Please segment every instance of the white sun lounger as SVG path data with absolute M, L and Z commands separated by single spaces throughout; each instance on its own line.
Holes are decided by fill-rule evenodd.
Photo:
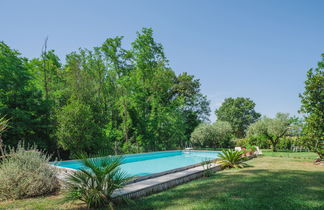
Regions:
M 235 151 L 241 151 L 242 150 L 241 147 L 235 147 Z

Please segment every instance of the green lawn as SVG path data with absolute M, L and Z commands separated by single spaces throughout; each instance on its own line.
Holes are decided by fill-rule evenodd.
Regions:
M 246 162 L 251 166 L 244 169 L 235 169 L 218 172 L 213 177 L 199 179 L 176 187 L 163 192 L 134 201 L 131 205 L 119 206 L 116 209 L 324 209 L 324 167 L 312 164 L 313 154 L 309 153 L 300 153 L 296 154 L 288 153 L 281 154 L 282 157 L 274 157 L 272 152 L 265 152 L 263 156 Z M 81 208 L 80 203 L 72 204 L 62 204 L 62 194 L 47 197 L 5 202 L 0 203 L 0 208 L 29 209 L 47 209 L 49 208 L 58 209 Z M 274 156 L 278 156 L 276 152 Z
M 278 157 L 293 158 L 298 159 L 302 159 L 315 160 L 317 157 L 318 156 L 314 153 L 308 152 L 273 152 L 269 149 L 270 150 L 262 150 L 264 155 L 265 156 Z

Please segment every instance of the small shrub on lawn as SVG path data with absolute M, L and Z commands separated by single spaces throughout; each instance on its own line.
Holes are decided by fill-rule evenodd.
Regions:
M 35 147 L 29 147 L 26 151 L 23 144 L 19 144 L 17 148 L 9 148 L 9 152 L 7 153 L 5 158 L 1 160 L 0 165 L 0 200 L 18 199 L 37 196 L 47 194 L 55 191 L 59 188 L 59 183 L 56 174 L 57 174 L 56 169 L 48 164 L 50 157 L 40 151 Z
M 86 203 L 89 208 L 103 208 L 109 206 L 112 210 L 114 205 L 113 203 L 114 201 L 112 195 L 115 190 L 123 187 L 132 177 L 128 176 L 125 172 L 120 169 L 120 165 L 122 164 L 122 157 L 112 157 L 108 156 L 102 157 L 89 157 L 85 155 L 80 155 L 81 162 L 83 165 L 85 167 L 68 175 L 65 182 L 66 186 L 66 201 L 71 201 L 80 200 Z
M 225 150 L 224 149 L 220 155 L 219 154 L 219 159 L 217 162 L 221 164 L 223 168 L 242 168 L 247 165 L 243 162 L 247 159 L 244 157 L 242 157 L 243 151 Z
M 204 169 L 203 176 L 205 177 L 209 177 L 213 175 L 214 173 L 215 172 L 211 169 L 213 161 L 211 160 L 206 160 L 202 162 L 201 165 L 202 165 Z

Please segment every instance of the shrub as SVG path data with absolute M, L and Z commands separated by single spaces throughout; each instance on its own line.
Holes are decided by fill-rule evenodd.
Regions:
M 247 159 L 243 157 L 242 158 L 243 151 L 225 150 L 224 149 L 220 155 L 219 154 L 219 159 L 217 162 L 221 164 L 223 168 L 242 168 L 247 165 L 246 164 L 242 162 Z
M 261 136 L 252 136 L 240 139 L 236 139 L 235 142 L 235 146 L 244 147 L 246 147 L 246 145 L 256 145 L 260 147 L 261 148 L 266 149 L 270 148 L 271 145 L 269 140 L 264 136 L 260 135 Z
M 120 188 L 124 186 L 131 178 L 124 173 L 119 167 L 122 163 L 121 158 L 108 156 L 104 157 L 97 158 L 93 157 L 92 158 L 88 158 L 84 155 L 81 156 L 81 162 L 86 167 L 70 174 L 68 176 L 66 180 L 66 201 L 80 200 L 86 203 L 89 208 L 101 208 L 105 207 L 109 205 L 113 210 L 113 201 L 112 194 L 115 190 Z
M 209 177 L 213 175 L 214 173 L 215 172 L 211 169 L 213 161 L 211 160 L 206 160 L 201 163 L 201 164 L 204 170 L 203 175 L 205 177 Z
M 56 191 L 59 187 L 59 183 L 57 177 L 56 178 L 57 173 L 56 169 L 48 164 L 50 157 L 38 150 L 35 146 L 26 148 L 27 150 L 24 149 L 24 145 L 19 143 L 17 149 L 9 148 L 9 152 L 6 154 L 6 158 L 4 158 L 0 164 L 0 200 L 18 199 L 37 196 L 47 194 Z
M 244 138 L 240 139 L 236 139 L 235 142 L 235 146 L 241 147 L 245 147 L 246 145 L 250 143 L 250 142 L 248 138 Z
M 191 135 L 191 141 L 194 145 L 202 147 L 229 147 L 233 146 L 233 142 L 231 141 L 233 136 L 233 132 L 231 126 L 228 122 L 218 121 L 216 121 L 216 122 L 212 124 L 208 124 L 204 123 L 199 125 L 193 132 Z

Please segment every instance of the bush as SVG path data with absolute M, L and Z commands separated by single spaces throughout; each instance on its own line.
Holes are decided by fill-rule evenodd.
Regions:
M 220 121 L 216 121 L 216 122 L 212 124 L 208 124 L 204 123 L 199 125 L 193 132 L 191 135 L 191 141 L 195 146 L 206 147 L 218 147 L 223 148 L 232 147 L 233 145 L 232 139 L 233 135 L 233 131 L 230 124 L 227 122 Z
M 236 139 L 235 142 L 235 146 L 241 147 L 245 147 L 246 145 L 250 143 L 250 142 L 248 138 L 244 138 L 240 139 Z
M 17 149 L 9 148 L 9 152 L 6 154 L 6 158 L 4 158 L 0 164 L 0 200 L 18 199 L 37 196 L 47 194 L 53 192 L 57 190 L 59 186 L 56 169 L 48 164 L 49 160 L 49 156 L 36 149 L 36 147 L 30 147 L 26 151 L 23 144 L 19 144 Z
M 219 155 L 219 159 L 217 162 L 221 164 L 223 168 L 242 168 L 247 165 L 247 164 L 242 162 L 246 160 L 246 158 L 241 156 L 245 152 L 243 151 L 227 150 L 223 150 L 221 154 Z
M 71 201 L 80 200 L 86 203 L 89 208 L 101 208 L 109 206 L 113 210 L 113 200 L 112 195 L 115 190 L 123 187 L 132 177 L 128 176 L 125 172 L 120 169 L 120 165 L 122 164 L 122 157 L 113 157 L 109 156 L 101 157 L 93 157 L 89 158 L 85 155 L 81 155 L 81 162 L 85 168 L 79 170 L 72 173 L 68 175 L 65 182 L 66 186 L 66 201 Z
M 286 136 L 286 137 L 281 138 L 279 142 L 277 147 L 278 147 L 279 150 L 291 150 L 292 148 L 292 146 L 304 147 L 307 148 L 302 140 L 303 139 L 301 139 L 297 137 Z
M 259 148 L 267 149 L 271 147 L 270 141 L 266 139 L 267 138 L 261 135 L 259 136 L 252 136 L 240 139 L 236 139 L 235 142 L 235 146 L 244 147 L 242 146 L 251 145 L 255 145 L 261 147 Z

